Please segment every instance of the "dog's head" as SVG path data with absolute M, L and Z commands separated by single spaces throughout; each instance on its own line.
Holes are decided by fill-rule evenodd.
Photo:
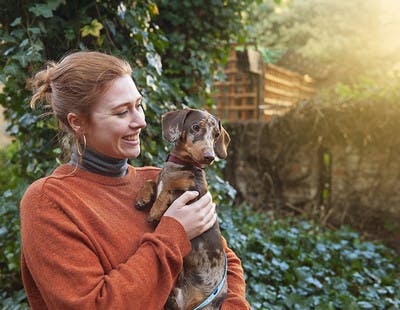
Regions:
M 166 140 L 170 142 L 175 142 L 175 152 L 179 152 L 182 157 L 203 165 L 207 165 L 212 163 L 217 155 L 221 159 L 227 158 L 227 148 L 230 141 L 230 136 L 222 126 L 220 120 L 206 111 L 191 109 L 184 109 L 166 113 L 162 117 L 162 121 L 163 135 Z

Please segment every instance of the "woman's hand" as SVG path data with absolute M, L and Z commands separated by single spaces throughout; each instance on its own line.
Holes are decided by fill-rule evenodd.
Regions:
M 198 236 L 212 227 L 217 219 L 215 208 L 216 208 L 215 203 L 212 202 L 212 195 L 208 192 L 205 194 L 198 200 L 190 204 L 186 204 L 197 197 L 199 193 L 195 191 L 186 191 L 174 201 L 164 214 L 164 216 L 168 216 L 176 219 L 184 228 L 190 240 Z

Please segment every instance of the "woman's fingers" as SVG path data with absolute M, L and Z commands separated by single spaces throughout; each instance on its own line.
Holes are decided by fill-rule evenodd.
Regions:
M 198 196 L 198 192 L 187 191 L 174 201 L 164 215 L 172 217 L 179 221 L 184 228 L 189 238 L 192 239 L 209 229 L 213 226 L 217 218 L 215 210 L 216 208 L 215 203 L 213 203 L 211 194 L 208 192 L 191 204 L 186 204 Z
M 184 206 L 190 201 L 196 198 L 199 194 L 199 192 L 195 191 L 187 191 L 185 192 L 175 200 L 171 206 L 173 205 L 177 205 L 178 207 L 182 207 Z
M 205 194 L 196 201 L 188 205 L 187 206 L 195 209 L 201 211 L 201 208 L 203 208 L 208 205 L 212 203 L 212 197 L 210 193 L 208 192 Z

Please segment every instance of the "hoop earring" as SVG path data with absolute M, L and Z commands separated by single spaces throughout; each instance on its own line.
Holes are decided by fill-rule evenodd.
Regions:
M 82 157 L 84 152 L 86 149 L 87 141 L 86 143 L 86 138 L 84 134 L 82 134 L 83 146 L 82 150 L 81 147 L 81 145 L 79 139 L 80 138 L 76 139 L 76 144 L 77 152 L 80 157 Z

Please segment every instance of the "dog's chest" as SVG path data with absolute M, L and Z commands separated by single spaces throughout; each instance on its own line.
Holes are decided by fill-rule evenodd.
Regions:
M 157 197 L 159 197 L 160 193 L 164 191 L 167 191 L 175 194 L 175 199 L 183 193 L 183 191 L 192 190 L 198 191 L 200 195 L 198 196 L 201 197 L 207 190 L 207 184 L 204 171 L 205 170 L 190 166 L 183 166 L 168 162 L 166 163 L 159 176 L 157 184 Z

